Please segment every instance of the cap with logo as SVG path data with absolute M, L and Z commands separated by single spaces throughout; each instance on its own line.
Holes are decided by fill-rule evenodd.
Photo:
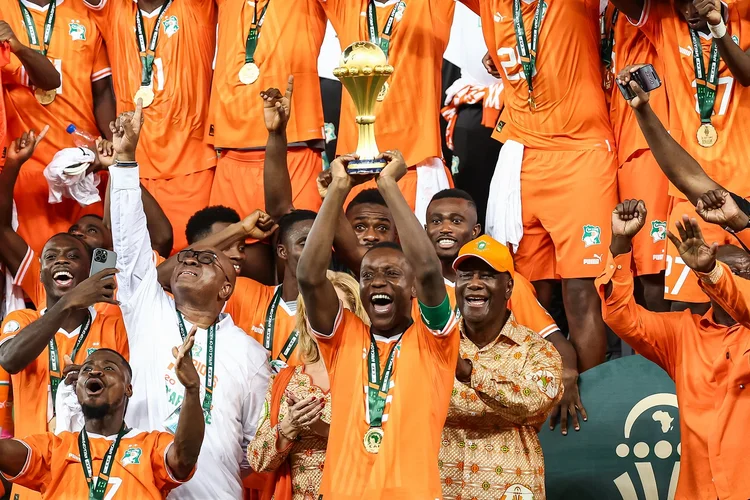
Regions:
M 455 260 L 452 267 L 455 271 L 461 263 L 467 259 L 472 257 L 480 259 L 486 263 L 495 270 L 499 272 L 507 272 L 514 277 L 514 266 L 512 256 L 508 247 L 486 235 L 483 235 L 467 243 L 461 248 L 458 256 Z

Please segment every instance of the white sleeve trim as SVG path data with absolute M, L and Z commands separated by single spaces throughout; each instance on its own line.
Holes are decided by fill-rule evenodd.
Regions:
M 164 460 L 164 466 L 170 479 L 174 482 L 180 484 L 184 484 L 189 480 L 180 480 L 174 477 L 173 473 L 170 466 L 167 462 L 167 455 L 174 443 L 174 441 L 172 441 L 165 450 L 163 458 Z
M 451 316 L 446 324 L 441 331 L 431 329 L 425 324 L 427 328 L 435 337 L 442 338 L 447 337 L 456 326 L 458 322 L 458 318 L 455 313 L 455 309 L 451 309 Z
M 8 336 L 0 341 L 0 346 L 4 345 L 6 343 L 15 337 L 18 334 L 15 334 Z
M 34 257 L 35 253 L 31 247 L 29 246 L 25 255 L 13 280 L 12 284 L 17 286 L 21 286 L 29 267 L 31 262 Z
M 546 338 L 547 337 L 553 333 L 559 330 L 559 328 L 554 322 L 543 329 L 538 333 L 542 338 Z
M 12 482 L 20 477 L 25 474 L 28 470 L 31 461 L 32 451 L 29 445 L 23 441 L 19 439 L 12 439 L 22 444 L 27 448 L 28 452 L 27 456 L 26 461 L 21 471 L 16 475 L 12 477 L 0 472 L 5 479 Z
M 339 299 L 338 311 L 331 334 L 323 334 L 313 329 L 309 322 L 309 318 L 306 318 L 308 328 L 313 336 L 317 338 L 331 339 L 338 329 L 343 318 L 343 305 Z
M 633 25 L 637 27 L 641 27 L 645 25 L 648 20 L 651 8 L 651 0 L 644 0 L 644 3 L 640 19 L 636 23 L 630 18 L 628 17 L 629 22 Z
M 103 10 L 107 2 L 107 0 L 101 0 L 101 1 L 98 5 L 94 5 L 89 2 L 88 0 L 84 0 L 84 5 L 88 8 L 95 11 L 99 11 Z
M 113 71 L 109 67 L 94 73 L 91 76 L 91 81 L 92 83 L 103 79 L 111 76 Z

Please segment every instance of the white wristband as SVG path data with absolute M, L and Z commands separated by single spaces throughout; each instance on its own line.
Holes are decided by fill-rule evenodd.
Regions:
M 714 38 L 718 39 L 722 38 L 726 35 L 727 31 L 725 23 L 724 23 L 723 18 L 718 25 L 714 25 L 708 24 L 709 29 Z

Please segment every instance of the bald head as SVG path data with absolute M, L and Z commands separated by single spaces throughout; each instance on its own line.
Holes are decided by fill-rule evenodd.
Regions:
M 717 251 L 717 260 L 725 264 L 729 267 L 733 274 L 746 279 L 750 279 L 750 255 L 743 249 L 733 245 L 721 245 Z

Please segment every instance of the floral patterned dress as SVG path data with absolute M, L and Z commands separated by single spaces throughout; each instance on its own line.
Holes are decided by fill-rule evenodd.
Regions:
M 321 482 L 326 451 L 327 439 L 314 435 L 299 436 L 290 446 L 282 450 L 277 450 L 278 429 L 270 425 L 273 380 L 269 385 L 267 392 L 260 424 L 255 438 L 248 447 L 248 458 L 253 470 L 260 472 L 273 472 L 284 462 L 288 460 L 291 468 L 293 500 L 317 500 L 319 487 Z M 295 395 L 299 401 L 313 395 L 317 398 L 325 398 L 326 402 L 323 412 L 322 420 L 329 424 L 331 417 L 331 406 L 330 395 L 312 383 L 312 379 L 304 371 L 304 366 L 297 366 L 294 373 L 287 386 L 287 391 Z M 282 396 L 279 411 L 279 423 L 290 414 L 286 396 Z

